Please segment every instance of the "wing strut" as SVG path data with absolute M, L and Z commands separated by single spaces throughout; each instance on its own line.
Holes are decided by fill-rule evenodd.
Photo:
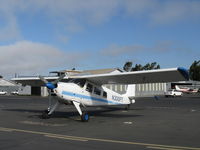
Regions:
M 80 106 L 80 103 L 73 101 L 73 103 L 80 115 L 81 117 L 82 113 Z
M 82 112 L 82 111 L 80 107 L 80 103 L 79 103 L 75 101 L 73 101 L 73 103 L 79 113 L 81 117 L 81 121 L 86 122 L 89 120 L 89 114 L 86 112 Z

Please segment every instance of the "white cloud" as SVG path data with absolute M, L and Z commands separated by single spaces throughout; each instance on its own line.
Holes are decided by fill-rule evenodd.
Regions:
M 163 41 L 158 41 L 151 47 L 148 49 L 151 50 L 153 52 L 167 53 L 171 51 L 177 51 L 178 50 L 176 46 L 175 42 L 167 40 Z
M 20 32 L 17 21 L 17 19 L 13 12 L 9 10 L 11 9 L 5 5 L 6 4 L 2 5 L 1 4 L 0 2 L 0 22 L 1 20 L 0 25 L 0 41 L 15 40 L 21 37 Z
M 125 9 L 124 7 L 125 12 L 129 15 L 138 16 L 144 15 L 145 13 L 145 16 L 149 14 L 148 13 L 153 11 L 157 6 L 158 2 L 157 0 L 125 0 L 124 2 L 123 0 L 124 4 Z
M 4 75 L 10 75 L 15 73 L 24 74 L 29 74 L 45 72 L 50 69 L 53 68 L 59 68 L 64 67 L 66 68 L 75 66 L 87 55 L 85 54 L 83 55 L 79 53 L 74 52 L 70 52 L 66 53 L 52 46 L 44 44 L 39 43 L 35 43 L 28 41 L 21 41 L 14 44 L 5 46 L 0 46 L 0 51 L 1 53 L 0 58 L 0 62 L 1 66 L 0 69 L 0 73 Z
M 171 53 L 182 52 L 183 52 L 183 49 L 180 50 L 177 46 L 173 41 L 158 41 L 148 46 L 141 44 L 125 45 L 121 45 L 113 44 L 101 50 L 99 54 L 95 54 L 93 55 L 98 55 L 98 59 L 93 60 L 102 63 L 102 59 L 104 63 L 111 64 L 116 64 L 116 65 L 120 63 L 122 64 L 127 61 L 142 62 L 144 57 L 147 57 L 151 55 L 151 57 L 158 56 L 166 56 Z
M 29 0 L 0 0 L 0 19 L 4 21 L 3 27 L 0 22 L 0 40 L 15 39 L 21 37 L 19 23 L 20 19 L 20 14 L 25 14 L 30 16 L 27 17 L 32 17 L 35 15 L 42 15 L 47 18 L 48 22 L 55 24 L 57 31 L 60 27 L 61 34 L 65 28 L 69 31 L 76 32 L 82 31 L 87 25 L 97 25 L 102 24 L 111 20 L 115 16 L 122 17 L 128 15 L 134 19 L 135 17 L 145 19 L 147 23 L 156 24 L 168 24 L 181 21 L 186 21 L 192 19 L 199 20 L 200 16 L 200 1 L 196 0 L 167 0 L 163 1 L 157 0 L 83 0 Z
M 200 5 L 200 1 L 179 0 L 178 0 L 169 0 L 157 5 L 157 7 L 149 16 L 153 24 L 170 24 L 175 22 L 176 23 L 182 21 L 186 21 L 192 19 L 196 20 L 200 20 L 199 18 L 200 16 L 200 8 L 199 10 Z
M 138 52 L 145 49 L 143 48 L 145 47 L 138 45 L 132 45 L 122 46 L 115 44 L 114 44 L 110 45 L 110 46 L 106 48 L 101 51 L 101 54 L 104 56 L 110 57 L 111 56 L 113 57 L 118 56 L 116 57 L 121 56 L 128 55 Z

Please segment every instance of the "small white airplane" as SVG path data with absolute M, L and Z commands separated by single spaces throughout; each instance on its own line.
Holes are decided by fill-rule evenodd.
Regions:
M 94 106 L 122 105 L 128 105 L 135 103 L 135 100 L 131 98 L 133 98 L 133 84 L 146 83 L 159 83 L 164 82 L 185 81 L 189 79 L 188 71 L 186 69 L 179 67 L 180 68 L 161 69 L 144 71 L 126 72 L 119 71 L 110 73 L 98 74 L 85 74 L 81 72 L 77 71 L 69 71 L 65 74 L 64 74 L 59 77 L 42 77 L 42 76 L 31 78 L 26 77 L 22 78 L 13 78 L 12 80 L 18 83 L 25 85 L 29 85 L 46 86 L 49 92 L 49 104 L 48 108 L 43 115 L 43 118 L 49 118 L 50 116 L 60 104 L 73 104 L 80 115 L 82 121 L 89 121 L 89 113 L 81 111 L 81 107 Z M 109 89 L 104 86 L 106 84 L 128 84 L 127 90 L 125 94 L 120 94 L 113 91 Z M 56 103 L 51 107 L 51 90 L 61 99 L 56 100 Z
M 198 89 L 194 89 L 186 87 L 180 87 L 177 85 L 175 85 L 175 89 L 178 91 L 189 94 L 196 93 L 198 92 Z

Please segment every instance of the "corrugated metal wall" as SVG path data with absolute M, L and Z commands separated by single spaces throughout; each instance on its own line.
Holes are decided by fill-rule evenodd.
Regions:
M 159 95 L 163 95 L 166 90 L 166 83 L 150 83 L 146 84 L 136 84 L 135 89 L 136 90 L 132 92 L 135 92 L 135 96 L 138 97 L 152 96 Z M 118 93 L 122 94 L 126 93 L 127 85 L 106 85 L 106 87 Z

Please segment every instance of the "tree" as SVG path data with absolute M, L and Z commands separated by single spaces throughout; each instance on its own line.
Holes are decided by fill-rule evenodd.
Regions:
M 200 60 L 198 61 L 194 61 L 190 67 L 189 71 L 190 77 L 190 79 L 200 81 Z
M 160 65 L 158 64 L 156 63 L 158 62 L 154 62 L 150 64 L 150 66 L 149 70 L 156 69 L 160 69 Z
M 154 62 L 152 63 L 147 63 L 147 64 L 143 66 L 140 64 L 136 64 L 135 67 L 132 67 L 131 70 L 132 71 L 149 70 L 158 69 L 160 69 L 160 65 L 158 64 L 156 63 L 158 62 Z M 131 67 L 132 66 L 132 62 L 126 62 L 124 66 L 124 69 L 126 72 L 125 67 L 125 66 L 129 66 L 127 65 L 131 63 Z
M 142 70 L 151 70 L 150 67 L 151 67 L 150 63 L 146 63 L 148 64 L 144 65 Z
M 124 70 L 128 72 L 131 71 L 132 67 L 132 62 L 128 61 L 129 62 L 126 62 L 123 68 Z
M 140 64 L 136 64 L 135 67 L 132 68 L 131 71 L 136 71 L 143 70 L 143 66 Z

